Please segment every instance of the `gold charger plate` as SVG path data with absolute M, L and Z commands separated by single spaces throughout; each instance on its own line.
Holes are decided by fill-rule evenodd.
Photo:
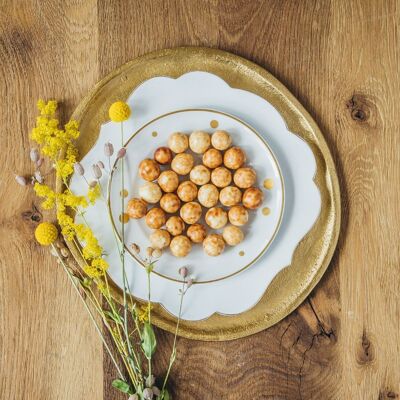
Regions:
M 160 50 L 143 56 L 120 67 L 100 81 L 79 104 L 72 116 L 80 123 L 81 137 L 78 144 L 81 156 L 87 153 L 96 141 L 102 123 L 108 120 L 108 108 L 112 102 L 127 98 L 134 89 L 143 82 L 154 77 L 163 76 L 174 78 L 191 71 L 204 71 L 212 73 L 223 79 L 232 87 L 250 91 L 264 98 L 276 108 L 285 120 L 289 130 L 299 136 L 308 143 L 316 159 L 317 168 L 314 180 L 321 194 L 321 212 L 313 227 L 301 241 L 294 252 L 292 263 L 281 271 L 273 280 L 258 303 L 252 308 L 240 314 L 228 316 L 215 313 L 208 318 L 200 321 L 181 321 L 179 335 L 188 338 L 199 340 L 217 341 L 237 339 L 259 332 L 273 325 L 285 317 L 301 304 L 321 278 L 331 259 L 337 243 L 340 226 L 340 194 L 337 176 L 333 160 L 323 136 L 313 119 L 283 84 L 261 67 L 241 57 L 216 49 L 189 47 Z M 174 333 L 176 319 L 158 304 L 154 304 L 152 322 L 161 328 Z M 70 250 L 78 262 L 83 265 L 77 248 L 70 243 Z M 115 294 L 121 297 L 121 290 L 114 285 Z

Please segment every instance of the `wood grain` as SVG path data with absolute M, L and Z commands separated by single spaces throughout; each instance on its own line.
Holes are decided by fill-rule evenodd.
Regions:
M 14 172 L 28 170 L 29 166 L 22 152 L 30 147 L 26 135 L 35 114 L 34 103 L 39 96 L 50 96 L 63 100 L 67 116 L 86 90 L 97 80 L 121 64 L 141 54 L 162 48 L 186 45 L 217 47 L 244 56 L 267 68 L 292 91 L 312 114 L 324 133 L 337 165 L 342 190 L 343 224 L 338 248 L 326 275 L 305 303 L 278 325 L 251 337 L 227 343 L 205 343 L 179 339 L 178 358 L 172 374 L 171 387 L 175 400 L 242 399 L 400 399 L 400 299 L 399 249 L 400 115 L 397 109 L 400 102 L 399 58 L 400 6 L 398 1 L 371 0 L 273 1 L 218 1 L 177 0 L 60 2 L 31 0 L 20 5 L 9 2 L 0 9 L 0 66 L 2 74 L 1 161 L 3 168 L 0 186 L 3 212 L 1 217 L 0 346 L 0 397 L 10 399 L 81 399 L 85 398 L 124 399 L 109 386 L 116 374 L 106 356 L 101 366 L 101 347 L 82 308 L 56 266 L 31 240 L 32 224 L 21 219 L 20 214 L 31 207 L 32 198 L 12 182 Z M 158 330 L 157 374 L 164 374 L 171 344 L 171 335 Z

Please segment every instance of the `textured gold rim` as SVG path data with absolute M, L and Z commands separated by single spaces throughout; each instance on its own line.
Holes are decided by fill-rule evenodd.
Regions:
M 289 130 L 307 142 L 314 154 L 317 165 L 316 175 L 314 180 L 321 194 L 321 210 L 319 218 L 306 236 L 301 240 L 294 253 L 291 264 L 282 270 L 273 280 L 257 304 L 248 311 L 232 316 L 214 314 L 202 321 L 181 321 L 179 335 L 188 338 L 199 340 L 217 341 L 237 339 L 259 332 L 277 323 L 300 305 L 319 281 L 326 270 L 334 252 L 339 235 L 341 213 L 339 184 L 333 160 L 322 133 L 310 115 L 284 85 L 264 69 L 252 62 L 230 53 L 215 49 L 196 47 L 184 47 L 158 51 L 139 57 L 121 66 L 97 83 L 77 107 L 72 117 L 79 122 L 82 136 L 78 143 L 81 156 L 85 155 L 96 141 L 101 124 L 108 119 L 108 106 L 114 101 L 128 98 L 131 92 L 143 82 L 154 77 L 163 76 L 175 78 L 192 71 L 203 71 L 215 74 L 232 87 L 252 92 L 265 99 L 277 109 L 284 119 Z M 161 328 L 170 332 L 174 332 L 176 319 L 159 305 L 154 304 L 152 321 Z M 78 249 L 70 242 L 68 246 L 79 264 L 83 265 Z M 62 182 L 57 180 L 58 191 L 62 189 Z M 113 287 L 114 294 L 119 297 L 120 293 Z
M 194 284 L 203 284 L 217 282 L 228 278 L 238 274 L 244 271 L 260 259 L 268 249 L 275 238 L 282 222 L 285 201 L 284 186 L 284 180 L 277 158 L 265 139 L 252 127 L 240 119 L 230 114 L 211 109 L 185 109 L 181 110 L 178 110 L 161 115 L 150 121 L 133 133 L 125 143 L 125 148 L 133 138 L 154 122 L 167 116 L 180 113 L 192 111 L 201 111 L 210 112 L 228 117 L 240 123 L 253 132 L 264 145 L 271 155 L 279 174 L 282 194 L 282 201 L 278 221 L 274 231 L 270 239 L 258 255 L 250 262 L 236 271 L 222 277 L 213 280 L 195 281 Z M 107 198 L 107 204 L 109 216 L 115 233 L 117 234 L 120 240 L 122 239 L 117 229 L 111 210 L 110 197 L 112 181 L 114 174 L 117 160 L 115 160 L 111 171 L 111 175 L 108 183 Z M 143 261 L 132 252 L 129 247 L 125 244 L 125 248 L 128 252 L 141 266 L 145 268 Z M 176 282 L 182 283 L 183 281 L 169 277 L 154 270 L 153 272 L 157 275 L 165 279 Z

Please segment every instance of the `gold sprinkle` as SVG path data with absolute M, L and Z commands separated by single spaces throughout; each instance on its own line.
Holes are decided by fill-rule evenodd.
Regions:
M 128 191 L 126 189 L 122 189 L 124 190 L 120 191 L 120 196 L 126 198 L 128 195 Z
M 153 137 L 157 137 L 158 133 L 155 131 L 153 131 L 152 134 Z
M 271 212 L 270 208 L 266 207 L 265 206 L 262 210 L 262 212 L 264 216 L 268 216 Z
M 211 128 L 217 128 L 219 124 L 217 120 L 211 120 L 210 124 Z
M 124 213 L 119 216 L 119 221 L 122 222 L 127 223 L 129 220 L 129 215 L 126 213 Z
M 244 251 L 240 251 L 239 254 L 239 256 L 244 256 L 245 254 L 245 252 Z
M 264 188 L 270 190 L 273 188 L 273 180 L 271 179 L 265 179 L 263 183 Z

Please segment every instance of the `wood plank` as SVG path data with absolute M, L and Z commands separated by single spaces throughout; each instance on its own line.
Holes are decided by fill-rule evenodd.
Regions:
M 38 400 L 98 398 L 102 397 L 102 371 L 101 346 L 89 319 L 61 269 L 57 265 L 47 249 L 40 248 L 33 239 L 33 231 L 36 223 L 21 216 L 25 212 L 31 210 L 34 199 L 29 189 L 16 186 L 14 178 L 15 173 L 30 173 L 32 166 L 28 161 L 30 145 L 27 134 L 35 123 L 37 98 L 47 97 L 61 100 L 62 116 L 69 115 L 81 97 L 98 79 L 97 56 L 97 18 L 95 1 L 35 1 L 2 3 L 0 10 L 0 71 L 1 115 L 0 155 L 2 170 L 0 186 L 2 210 L 0 228 L 0 399 L 27 399 Z

